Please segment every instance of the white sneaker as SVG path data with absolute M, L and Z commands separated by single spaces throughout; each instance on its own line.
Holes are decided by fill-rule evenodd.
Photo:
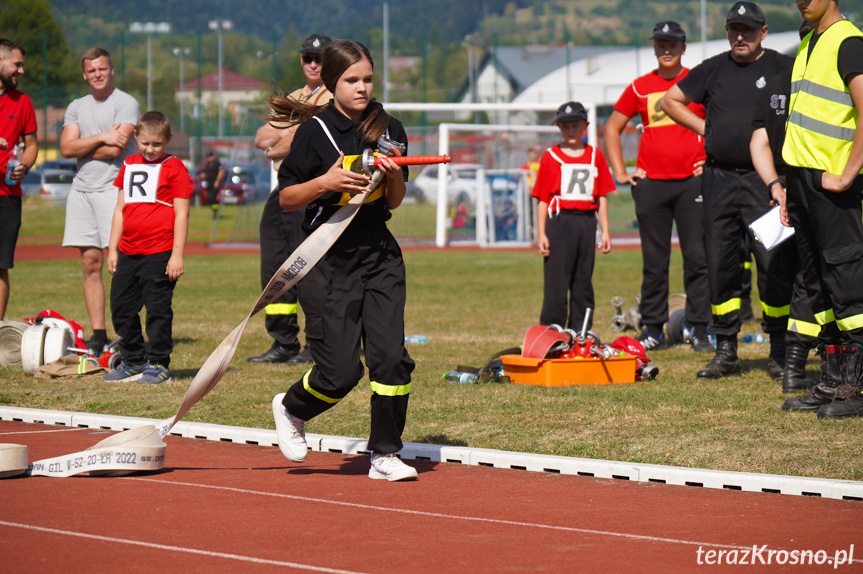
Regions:
M 286 393 L 282 393 L 275 396 L 272 402 L 272 406 L 280 450 L 288 460 L 298 463 L 303 462 L 306 458 L 308 447 L 305 438 L 304 421 L 291 416 L 282 403 Z
M 372 453 L 371 458 L 371 466 L 369 472 L 369 478 L 374 479 L 385 479 L 389 481 L 397 481 L 416 480 L 418 475 L 416 469 L 404 463 L 394 454 L 379 455 Z

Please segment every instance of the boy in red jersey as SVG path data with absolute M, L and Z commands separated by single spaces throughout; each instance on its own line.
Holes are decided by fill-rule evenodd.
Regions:
M 173 345 L 171 300 L 176 281 L 184 272 L 183 256 L 187 235 L 190 197 L 193 189 L 191 178 L 180 160 L 164 152 L 171 138 L 171 127 L 168 118 L 160 112 L 150 111 L 142 115 L 134 131 L 139 153 L 126 159 L 114 183 L 120 190 L 112 224 L 107 262 L 109 271 L 113 276 L 110 298 L 113 328 L 121 338 L 119 348 L 124 361 L 117 369 L 102 378 L 107 381 L 136 381 L 146 384 L 160 384 L 170 382 L 169 362 Z M 146 352 L 139 316 L 142 307 L 147 309 L 146 328 L 151 350 Z
M 640 308 L 644 330 L 638 339 L 648 351 L 667 348 L 668 344 L 663 334 L 663 326 L 668 320 L 669 269 L 672 227 L 676 223 L 683 263 L 684 286 L 687 297 L 685 313 L 686 322 L 692 329 L 690 343 L 697 352 L 713 353 L 714 349 L 707 336 L 707 326 L 711 317 L 707 267 L 704 250 L 703 214 L 700 177 L 706 156 L 702 137 L 675 122 L 659 108 L 659 102 L 665 93 L 690 71 L 680 63 L 686 48 L 684 29 L 674 20 L 655 24 L 652 36 L 658 68 L 633 81 L 620 96 L 606 125 L 605 138 L 609 162 L 618 184 L 631 184 L 641 242 L 643 262 Z M 622 155 L 620 134 L 630 118 L 640 115 L 643 128 L 635 172 L 627 173 Z M 705 117 L 703 104 L 690 103 L 689 108 L 700 117 Z
M 581 330 L 587 308 L 595 308 L 592 278 L 595 254 L 597 219 L 601 230 L 600 251 L 607 254 L 611 249 L 606 195 L 616 189 L 603 153 L 582 141 L 588 123 L 586 109 L 579 102 L 567 102 L 558 108 L 554 122 L 559 128 L 564 141 L 547 150 L 540 159 L 540 165 L 532 193 L 539 201 L 537 209 L 538 250 L 544 257 L 544 294 L 540 320 L 542 325 L 557 324 L 571 328 Z M 567 292 L 569 292 L 569 312 L 567 315 Z

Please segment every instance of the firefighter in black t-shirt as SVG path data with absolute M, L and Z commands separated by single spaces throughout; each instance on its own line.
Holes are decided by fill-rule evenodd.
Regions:
M 710 363 L 696 374 L 698 378 L 711 379 L 740 374 L 741 369 L 737 354 L 737 335 L 740 329 L 741 282 L 744 258 L 742 237 L 751 233 L 747 226 L 770 209 L 771 196 L 754 169 L 749 150 L 752 128 L 751 122 L 758 97 L 768 80 L 793 64 L 791 58 L 761 46 L 768 30 L 761 9 L 753 2 L 736 2 L 727 15 L 726 28 L 731 50 L 704 61 L 668 91 L 661 102 L 662 109 L 675 121 L 704 136 L 708 159 L 704 169 L 702 191 L 704 203 L 705 237 L 714 332 L 717 339 L 717 351 Z M 781 245 L 769 251 L 753 241 L 763 316 L 762 329 L 771 336 L 768 368 L 772 378 L 782 378 L 785 361 L 785 338 L 793 278 L 793 245 Z M 701 119 L 685 107 L 693 101 L 706 105 L 706 119 Z

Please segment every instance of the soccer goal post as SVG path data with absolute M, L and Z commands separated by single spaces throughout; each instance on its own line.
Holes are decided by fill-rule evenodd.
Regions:
M 507 113 L 540 112 L 555 112 L 562 102 L 544 104 L 485 103 L 481 104 L 439 104 L 397 103 L 384 104 L 388 111 L 455 112 L 487 112 L 491 119 L 496 111 L 505 117 Z M 552 125 L 441 123 L 438 128 L 438 154 L 450 156 L 452 135 L 460 133 L 525 133 L 550 134 L 557 133 L 558 129 Z M 447 192 L 448 176 L 448 164 L 441 164 L 438 171 L 435 237 L 435 246 L 444 247 L 448 244 L 448 212 L 449 200 Z M 593 103 L 582 102 L 588 113 L 588 142 L 595 146 L 597 141 L 596 120 L 596 107 Z M 482 244 L 479 225 L 485 224 L 486 214 L 484 202 L 477 202 L 477 240 Z M 490 169 L 514 168 L 518 166 L 489 166 Z M 479 190 L 485 189 L 487 185 L 480 185 Z

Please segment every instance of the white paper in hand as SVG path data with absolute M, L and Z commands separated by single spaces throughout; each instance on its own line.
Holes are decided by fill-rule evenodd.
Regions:
M 763 245 L 769 251 L 794 235 L 794 228 L 785 226 L 781 223 L 779 213 L 780 207 L 777 205 L 752 223 L 749 227 L 752 231 L 756 240 Z

